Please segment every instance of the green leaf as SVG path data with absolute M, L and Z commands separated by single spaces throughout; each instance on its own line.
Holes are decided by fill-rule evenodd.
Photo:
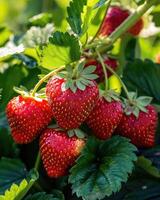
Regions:
M 134 91 L 138 91 L 138 95 L 140 95 L 149 96 L 155 98 L 152 100 L 159 102 L 160 100 L 160 78 L 159 80 L 160 74 L 160 65 L 156 64 L 149 60 L 142 61 L 142 60 L 137 59 L 133 62 L 129 62 L 125 68 L 124 73 L 123 79 L 129 90 Z
M 87 3 L 87 4 L 84 10 L 83 18 L 83 35 L 86 31 L 88 34 L 88 36 L 94 36 L 97 32 L 101 24 L 102 23 L 108 8 L 111 2 L 111 0 L 93 0 L 95 1 L 88 0 Z M 97 31 L 95 31 L 92 33 L 91 33 L 90 29 L 91 31 L 94 25 L 95 27 L 95 23 L 97 27 Z
M 7 120 L 5 118 L 1 118 L 1 113 L 0 116 L 0 157 L 4 156 L 9 157 L 17 157 L 18 153 L 19 155 L 19 150 L 17 146 L 14 142 L 11 136 L 10 131 L 9 132 L 7 125 L 8 127 Z
M 54 193 L 52 194 L 47 194 L 44 192 L 35 193 L 35 194 L 27 196 L 24 200 L 64 200 L 64 196 L 62 192 L 57 190 L 52 192 Z
M 41 64 L 44 68 L 51 69 L 53 69 L 60 66 L 69 64 L 70 63 L 80 59 L 80 54 L 81 56 L 79 43 L 77 39 L 74 35 L 69 35 L 69 33 L 55 32 L 50 39 L 50 42 L 44 48 L 41 53 L 42 53 Z
M 84 24 L 83 29 L 83 36 L 81 38 L 81 42 L 84 44 L 88 38 L 92 38 L 91 39 L 97 35 L 104 18 L 111 2 L 111 0 L 95 0 L 93 1 L 89 0 L 87 4 L 87 6 L 84 12 L 83 17 Z M 86 19 L 87 17 L 87 21 Z
M 136 151 L 136 147 L 130 143 L 128 139 L 119 136 L 115 136 L 110 139 L 105 141 L 101 141 L 97 139 L 93 138 L 89 139 L 81 155 L 76 162 L 73 168 L 70 170 L 71 174 L 69 177 L 69 181 L 72 185 L 72 189 L 73 193 L 76 193 L 77 197 L 81 197 L 86 200 L 93 200 L 102 199 L 106 196 L 110 196 L 111 194 L 116 192 L 120 190 L 122 182 L 126 182 L 128 178 L 128 174 L 132 172 L 134 166 L 133 161 L 137 160 L 134 152 Z
M 149 174 L 157 178 L 160 178 L 160 173 L 159 169 L 154 166 L 153 167 L 152 161 L 148 159 L 143 156 L 140 156 L 137 161 L 137 165 L 147 172 Z
M 159 200 L 160 194 L 159 185 L 160 187 L 160 179 L 155 177 L 149 173 L 143 168 L 146 168 L 147 168 L 148 164 L 150 161 L 151 159 L 152 163 L 152 167 L 148 167 L 151 169 L 153 167 L 160 169 L 159 155 L 160 151 L 160 146 L 158 145 L 152 148 L 142 150 L 141 153 L 142 154 L 145 156 L 145 160 L 149 158 L 149 162 L 141 160 L 143 161 L 140 163 L 140 166 L 136 164 L 136 166 L 131 176 L 125 185 L 124 185 L 122 190 L 116 195 L 112 196 L 112 198 L 110 199 L 109 197 L 109 200 L 153 200 Z M 145 167 L 145 163 L 146 163 L 146 167 Z M 108 200 L 107 197 L 106 200 Z
M 30 176 L 29 180 L 23 179 L 18 185 L 14 183 L 11 185 L 10 189 L 7 189 L 4 194 L 5 195 L 0 195 L 0 200 L 21 200 L 27 193 L 34 183 L 38 178 L 38 173 L 34 171 L 33 171 Z
M 0 87 L 2 87 L 2 96 L 0 106 L 0 112 L 4 110 L 8 102 L 13 96 L 18 95 L 14 92 L 13 87 L 15 86 L 19 87 L 17 86 L 23 85 L 28 89 L 30 90 L 38 81 L 38 77 L 37 76 L 40 72 L 39 68 L 29 69 L 25 67 L 21 64 L 17 65 L 11 65 L 2 75 L 0 72 Z
M 11 192 L 13 190 L 12 185 L 13 183 L 17 185 L 19 185 L 25 178 L 28 182 L 28 185 L 26 189 L 28 189 L 28 187 L 30 187 L 34 180 L 35 181 L 37 178 L 37 174 L 36 172 L 32 172 L 28 173 L 24 165 L 20 160 L 14 159 L 5 158 L 1 158 L 0 163 L 0 194 L 2 194 L 3 195 L 7 189 L 11 188 Z M 23 183 L 22 186 L 23 188 L 24 184 L 26 183 Z M 7 193 L 9 193 L 8 191 Z
M 136 167 L 136 169 L 135 171 L 123 189 L 123 191 L 121 192 L 121 195 L 123 195 L 123 200 L 159 200 L 160 192 L 159 187 L 160 183 L 160 179 L 152 176 L 147 173 L 146 172 L 144 169 Z M 126 193 L 124 194 L 122 194 L 122 193 Z M 122 199 L 121 197 L 120 200 Z
M 88 35 L 89 36 L 94 36 L 98 30 L 101 24 L 107 9 L 108 8 L 111 1 L 109 0 L 83 0 L 75 1 L 77 0 L 72 0 L 70 3 L 69 7 L 67 8 L 68 14 L 67 20 L 71 27 L 73 32 L 80 36 L 84 35 L 87 31 L 87 34 L 80 40 L 84 43 L 86 39 L 85 37 Z
M 27 72 L 23 67 L 15 65 L 15 66 L 9 68 L 4 72 L 6 73 L 0 74 L 0 84 L 3 89 L 2 94 L 2 102 L 0 106 L 0 110 L 2 111 L 4 107 L 5 107 L 7 103 L 13 96 L 15 94 L 13 90 L 13 86 L 18 86 L 21 82 L 21 80 L 27 76 Z
M 67 11 L 68 15 L 67 20 L 69 24 L 72 29 L 72 31 L 76 33 L 78 35 L 80 35 L 82 32 L 82 21 L 81 14 L 83 11 L 84 6 L 87 4 L 87 0 L 72 0 L 70 3 L 69 8 L 68 6 Z
M 62 191 L 55 189 L 53 189 L 52 192 L 52 194 L 54 198 L 53 200 L 65 200 L 64 195 L 62 192 Z

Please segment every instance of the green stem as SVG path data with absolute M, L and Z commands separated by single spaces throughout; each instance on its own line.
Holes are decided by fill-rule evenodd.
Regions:
M 109 38 L 111 42 L 110 41 L 110 46 L 113 45 L 114 42 L 130 28 L 142 17 L 147 10 L 151 8 L 151 6 L 152 6 L 158 1 L 156 0 L 149 0 L 151 1 L 146 1 L 143 5 L 137 8 L 136 12 L 135 12 L 131 15 L 116 29 L 109 37 Z M 100 47 L 99 46 L 99 51 L 101 52 L 105 51 L 106 47 L 104 46 Z
M 108 79 L 106 67 L 102 57 L 98 51 L 96 51 L 97 54 L 100 62 L 102 66 L 105 78 L 105 92 L 107 92 L 108 88 Z
M 107 65 L 106 64 L 106 68 L 113 74 L 118 78 L 122 86 L 122 87 L 124 90 L 129 101 L 131 102 L 131 98 L 130 98 L 128 89 L 127 88 L 120 77 L 119 76 L 112 68 Z
M 151 1 L 146 1 L 142 6 L 138 7 L 136 11 L 131 15 L 116 29 L 110 36 L 110 38 L 112 42 L 112 44 L 124 33 L 130 28 L 143 16 L 145 12 L 149 9 L 155 4 L 157 0 L 149 0 Z
M 157 1 L 158 0 L 148 0 L 141 6 L 137 8 L 136 12 L 135 12 L 126 19 L 109 37 L 104 38 L 101 42 L 99 41 L 94 41 L 96 42 L 91 44 L 87 46 L 85 47 L 87 48 L 97 48 L 97 50 L 101 53 L 105 52 L 106 50 L 107 49 L 112 46 L 117 39 L 122 35 L 130 28 L 143 16 L 145 12 L 153 6 Z M 99 45 L 99 47 L 96 46 Z
M 41 160 L 40 151 L 39 151 L 37 156 L 34 168 L 35 169 L 38 171 L 39 165 Z
M 63 66 L 59 68 L 53 71 L 52 71 L 42 78 L 35 86 L 31 94 L 33 96 L 35 96 L 35 94 L 38 89 L 44 82 L 45 81 L 50 78 L 50 77 L 54 75 L 58 72 L 64 69 L 66 67 Z
M 109 37 L 108 38 L 104 37 L 106 38 L 101 39 L 103 38 L 100 38 L 94 41 L 93 43 L 86 45 L 86 49 L 84 50 L 87 50 L 91 48 L 96 48 L 98 45 L 99 47 L 103 45 L 108 46 L 111 44 L 111 41 Z

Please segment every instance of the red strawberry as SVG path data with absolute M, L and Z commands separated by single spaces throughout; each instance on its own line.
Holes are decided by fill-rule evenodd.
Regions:
M 49 123 L 52 119 L 52 113 L 47 101 L 39 98 L 27 97 L 22 96 L 18 96 L 14 98 L 8 103 L 6 110 L 8 121 L 11 128 L 11 132 L 14 139 L 16 143 L 23 144 L 31 142 L 36 136 L 40 134 L 40 133 Z
M 63 91 L 63 86 L 66 82 L 66 80 L 57 76 L 54 76 L 48 83 L 46 89 L 46 94 L 48 98 L 49 104 L 50 104 L 52 108 L 53 114 L 58 123 L 59 126 L 67 130 L 72 129 L 78 128 L 86 119 L 90 113 L 93 109 L 98 99 L 99 93 L 97 84 L 93 81 L 92 80 L 92 85 L 87 85 L 84 90 L 80 90 L 79 88 L 74 92 L 69 89 Z
M 91 59 L 89 60 L 88 60 L 85 66 L 95 65 L 96 67 L 96 69 L 94 73 L 98 75 L 98 78 L 95 80 L 99 83 L 104 81 L 104 74 L 103 69 L 101 65 L 97 60 Z M 115 70 L 117 67 L 117 61 L 114 59 L 108 58 L 104 60 L 104 63 L 109 66 L 113 69 Z M 109 78 L 112 74 L 108 71 L 107 71 L 108 73 L 107 74 Z
M 110 138 L 112 134 L 118 125 L 122 117 L 123 113 L 122 105 L 120 101 L 114 101 L 108 102 L 103 98 L 101 98 L 89 116 L 87 120 L 87 123 L 88 125 L 93 131 L 96 136 L 97 137 L 104 140 Z
M 46 129 L 42 135 L 40 139 L 40 150 L 42 158 L 43 163 L 49 177 L 53 177 L 55 178 L 67 175 L 68 169 L 72 166 L 79 155 L 85 143 L 84 140 L 80 139 L 75 136 L 71 137 L 68 136 L 66 132 L 55 130 L 57 129 Z
M 105 19 L 100 31 L 100 34 L 106 36 L 104 35 L 109 35 L 130 15 L 130 13 L 129 11 L 125 9 L 125 10 L 120 7 L 116 6 L 110 8 Z M 135 36 L 139 34 L 142 29 L 144 24 L 142 19 L 140 19 L 135 25 L 128 30 L 128 32 Z
M 155 140 L 155 134 L 157 123 L 158 117 L 157 119 L 157 114 L 153 106 L 149 105 L 146 108 L 148 112 L 144 112 L 140 111 L 138 118 L 132 113 L 132 114 L 128 116 L 129 115 L 124 114 L 120 123 L 117 129 L 117 133 L 123 136 L 130 138 L 132 143 L 136 145 L 138 147 L 150 147 L 154 146 Z
M 133 27 L 131 27 L 128 31 L 129 33 L 135 36 L 139 35 L 144 26 L 144 23 L 142 18 L 138 21 L 137 22 Z

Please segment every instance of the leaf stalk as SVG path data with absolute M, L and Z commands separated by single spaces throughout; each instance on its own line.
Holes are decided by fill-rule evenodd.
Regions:
M 52 71 L 45 76 L 41 79 L 40 80 L 35 86 L 31 94 L 31 96 L 35 96 L 35 94 L 39 87 L 48 79 L 52 76 L 56 74 L 60 71 L 64 69 L 65 67 L 66 66 L 61 66 L 63 67 L 60 67 L 56 69 L 53 71 Z

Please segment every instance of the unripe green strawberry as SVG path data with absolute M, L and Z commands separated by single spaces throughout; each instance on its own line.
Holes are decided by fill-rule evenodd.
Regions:
M 47 101 L 39 98 L 20 96 L 22 95 L 15 97 L 8 103 L 6 110 L 6 112 L 11 131 L 12 136 L 15 142 L 19 144 L 25 144 L 33 141 L 35 137 L 39 135 L 42 130 L 49 124 L 52 119 L 52 112 L 49 106 Z
M 56 178 L 67 175 L 69 169 L 74 163 L 77 158 L 80 154 L 81 151 L 85 144 L 84 140 L 80 139 L 75 136 L 71 137 L 68 136 L 66 132 L 55 130 L 57 129 L 46 129 L 41 136 L 40 141 L 40 150 L 43 163 L 49 177 Z
M 93 132 L 95 135 L 97 137 L 104 140 L 110 138 L 120 122 L 121 118 L 122 118 L 123 112 L 122 105 L 120 101 L 113 101 L 109 102 L 102 97 L 98 102 L 93 110 L 86 121 L 88 125 L 93 131 Z
M 100 31 L 100 34 L 105 36 L 105 35 L 109 36 L 115 30 L 123 21 L 129 17 L 130 13 L 130 11 L 122 8 L 118 6 L 114 6 L 109 9 L 103 24 Z M 144 24 L 142 19 L 140 19 L 137 23 L 128 30 L 129 33 L 135 36 L 137 36 L 143 28 Z
M 59 126 L 67 130 L 78 128 L 86 119 L 89 115 L 90 113 L 93 109 L 99 97 L 99 92 L 98 87 L 95 81 L 92 81 L 90 85 L 85 86 L 84 90 L 79 89 L 79 88 L 74 92 L 69 89 L 63 91 L 63 86 L 66 82 L 66 80 L 57 76 L 54 76 L 48 83 L 46 89 L 46 94 L 54 116 Z
M 158 123 L 158 119 L 157 114 L 154 107 L 151 105 L 146 106 L 147 112 L 140 111 L 139 115 L 137 118 L 134 114 L 126 115 L 125 112 L 120 123 L 116 131 L 119 134 L 126 137 L 130 138 L 132 143 L 136 145 L 138 147 L 153 147 L 155 143 L 155 138 L 156 128 Z

